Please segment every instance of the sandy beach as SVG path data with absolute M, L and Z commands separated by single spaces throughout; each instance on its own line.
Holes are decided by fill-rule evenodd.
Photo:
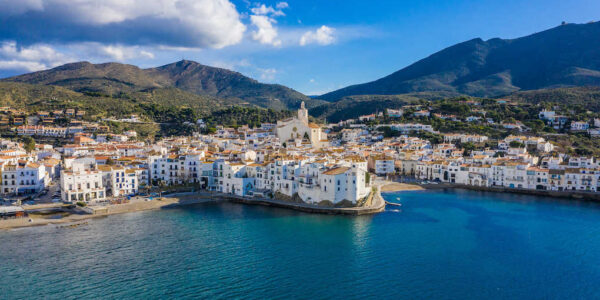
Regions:
M 71 214 L 59 219 L 46 218 L 40 215 L 32 214 L 28 217 L 15 219 L 0 220 L 0 230 L 36 226 L 42 226 L 52 224 L 60 224 L 77 223 L 89 219 L 108 216 L 118 214 L 158 209 L 169 206 L 179 206 L 214 201 L 208 196 L 194 194 L 196 195 L 186 195 L 165 197 L 148 201 L 140 199 L 124 204 L 101 206 L 90 206 L 90 208 L 98 211 L 94 214 Z
M 381 187 L 381 192 L 390 192 L 407 191 L 424 190 L 424 188 L 418 185 L 393 182 L 385 182 Z

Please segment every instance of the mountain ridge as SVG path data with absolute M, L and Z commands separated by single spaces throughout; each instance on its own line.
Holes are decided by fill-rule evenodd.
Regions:
M 308 107 L 318 106 L 322 101 L 309 98 L 301 93 L 282 85 L 261 83 L 238 72 L 225 69 L 212 67 L 188 60 L 182 60 L 177 62 L 153 68 L 143 69 L 133 65 L 112 62 L 95 64 L 85 61 L 66 64 L 48 70 L 40 71 L 2 79 L 2 81 L 61 86 L 78 92 L 99 93 L 110 95 L 115 95 L 123 93 L 133 93 L 155 88 L 177 88 L 197 95 L 228 99 L 235 99 L 242 100 L 252 105 L 281 110 L 298 108 L 303 100 Z
M 584 24 L 567 24 L 515 39 L 507 39 L 493 38 L 485 41 L 481 38 L 477 38 L 453 45 L 435 53 L 389 75 L 367 83 L 352 85 L 317 97 L 330 102 L 337 101 L 346 96 L 361 95 L 389 95 L 428 91 L 453 92 L 480 97 L 496 97 L 506 95 L 517 91 L 574 86 L 600 85 L 600 21 Z

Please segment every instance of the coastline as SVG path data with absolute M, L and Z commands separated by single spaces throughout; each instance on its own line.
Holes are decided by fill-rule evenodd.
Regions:
M 468 185 L 443 183 L 445 184 L 429 185 L 422 186 L 426 189 L 463 189 L 477 191 L 505 193 L 511 193 L 525 195 L 548 197 L 569 200 L 600 203 L 600 193 L 580 191 L 562 191 L 540 190 L 523 189 L 503 187 L 483 187 Z
M 158 199 L 148 200 L 139 200 L 128 203 L 104 206 L 90 206 L 77 209 L 88 213 L 74 213 L 59 219 L 52 219 L 31 215 L 23 218 L 4 220 L 0 220 L 0 230 L 7 230 L 19 228 L 50 225 L 68 224 L 68 226 L 77 226 L 80 222 L 91 219 L 106 217 L 113 215 L 153 210 L 172 207 L 177 207 L 202 203 L 215 202 L 229 202 L 250 205 L 258 205 L 276 207 L 290 209 L 310 213 L 314 213 L 336 215 L 362 215 L 379 213 L 385 210 L 385 202 L 378 187 L 377 191 L 373 196 L 372 201 L 372 205 L 364 207 L 336 208 L 334 207 L 322 207 L 306 204 L 294 203 L 273 199 L 241 197 L 232 195 L 210 192 L 200 192 L 173 194 Z M 39 208 L 34 206 L 32 209 Z
M 521 189 L 496 186 L 498 187 L 485 187 L 468 185 L 447 183 L 431 184 L 424 184 L 420 185 L 391 182 L 382 188 L 382 192 L 392 192 L 411 191 L 428 190 L 451 189 L 462 189 L 466 190 L 487 192 L 504 193 L 510 193 L 524 195 L 547 197 L 568 200 L 600 203 L 600 193 L 580 191 L 561 191 L 539 190 Z
M 193 195 L 176 195 L 148 201 L 140 201 L 123 204 L 112 205 L 101 207 L 90 206 L 89 209 L 98 209 L 99 213 L 93 213 L 71 214 L 65 217 L 58 219 L 49 219 L 36 216 L 5 220 L 0 220 L 0 230 L 5 230 L 28 227 L 51 225 L 66 224 L 74 225 L 82 221 L 97 218 L 107 217 L 113 215 L 153 210 L 170 207 L 175 207 L 216 201 L 210 198 L 205 198 L 199 195 L 195 194 Z M 31 218 L 32 222 L 28 222 Z
M 361 215 L 374 214 L 385 211 L 386 202 L 380 194 L 407 191 L 418 191 L 438 189 L 464 189 L 469 190 L 542 196 L 580 201 L 600 202 L 600 195 L 588 193 L 565 191 L 552 191 L 513 189 L 501 187 L 479 187 L 446 183 L 442 184 L 431 184 L 421 185 L 401 183 L 389 181 L 380 181 L 373 186 L 377 188 L 370 206 L 344 208 L 338 207 L 323 207 L 302 203 L 294 203 L 276 199 L 243 197 L 213 192 L 195 192 L 171 194 L 164 197 L 147 201 L 143 198 L 139 198 L 129 203 L 104 206 L 91 206 L 83 208 L 77 208 L 78 212 L 72 213 L 62 218 L 54 219 L 32 214 L 28 217 L 16 219 L 0 220 L 0 231 L 28 227 L 65 224 L 65 226 L 77 226 L 86 220 L 114 215 L 190 205 L 211 202 L 228 202 L 249 205 L 258 205 L 290 209 L 307 213 L 356 216 Z M 41 205 L 33 205 L 29 210 L 57 207 L 56 205 Z

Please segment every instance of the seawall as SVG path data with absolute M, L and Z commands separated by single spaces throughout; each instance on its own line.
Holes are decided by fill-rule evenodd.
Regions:
M 330 207 L 320 207 L 307 204 L 287 202 L 274 199 L 258 198 L 251 198 L 224 194 L 216 196 L 225 201 L 244 204 L 268 206 L 282 208 L 291 209 L 308 213 L 313 213 L 335 215 L 363 215 L 379 213 L 385 210 L 385 202 L 381 201 L 377 201 L 373 206 L 367 207 L 340 208 Z

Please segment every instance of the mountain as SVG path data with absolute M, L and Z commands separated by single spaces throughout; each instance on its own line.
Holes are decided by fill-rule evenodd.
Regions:
M 309 108 L 323 103 L 319 100 L 314 100 L 296 91 L 281 85 L 260 83 L 237 72 L 224 69 L 206 66 L 192 61 L 183 60 L 178 62 L 155 68 L 142 69 L 132 65 L 114 63 L 92 64 L 88 62 L 71 63 L 51 69 L 8 78 L 3 81 L 19 82 L 32 84 L 55 85 L 64 87 L 78 92 L 90 94 L 117 95 L 148 91 L 154 89 L 175 88 L 198 95 L 226 99 L 240 100 L 250 104 L 273 109 L 296 109 L 303 100 Z
M 344 97 L 353 95 L 398 94 L 426 91 L 452 92 L 481 97 L 492 97 L 506 95 L 516 91 L 575 86 L 600 85 L 600 22 L 592 22 L 587 24 L 571 24 L 563 25 L 538 33 L 515 39 L 502 39 L 496 38 L 485 41 L 478 38 L 449 47 L 390 75 L 372 82 L 351 86 L 322 95 L 318 98 L 328 101 L 337 101 Z

